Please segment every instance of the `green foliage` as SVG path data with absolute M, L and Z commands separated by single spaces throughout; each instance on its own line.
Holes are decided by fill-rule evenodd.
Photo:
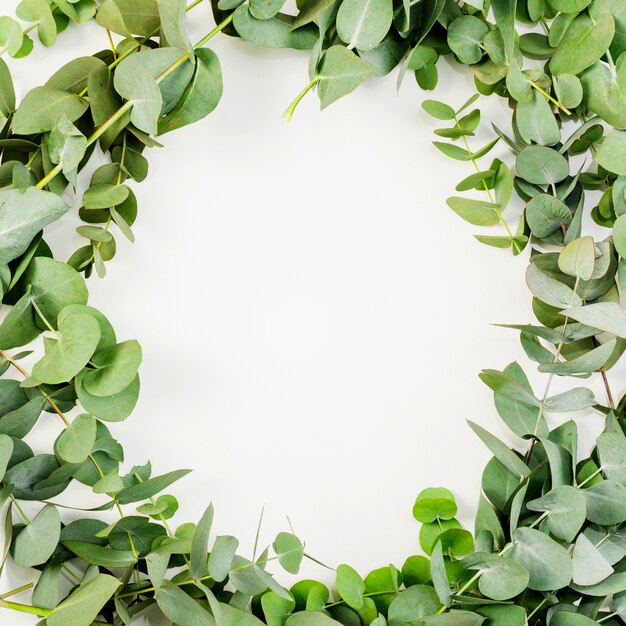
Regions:
M 0 598 L 0 606 L 41 616 L 49 626 L 89 626 L 93 623 L 131 624 L 147 609 L 180 625 L 320 626 L 326 624 L 381 626 L 618 624 L 625 620 L 626 429 L 624 396 L 613 398 L 607 375 L 626 349 L 626 314 L 620 302 L 626 287 L 626 58 L 626 8 L 621 0 L 532 0 L 452 3 L 441 0 L 313 0 L 299 2 L 297 15 L 282 13 L 284 0 L 216 0 L 211 3 L 218 25 L 195 46 L 187 30 L 183 0 L 22 0 L 16 15 L 28 25 L 0 16 L 0 55 L 24 56 L 32 50 L 31 30 L 48 47 L 70 23 L 91 20 L 123 38 L 114 50 L 72 60 L 17 103 L 8 65 L 0 59 L 0 267 L 0 296 L 7 309 L 0 326 L 0 503 L 7 503 L 5 554 L 38 577 L 30 605 Z M 479 232 L 476 241 L 517 254 L 533 244 L 526 276 L 537 321 L 505 325 L 520 333 L 521 346 L 546 383 L 536 392 L 519 362 L 480 372 L 504 424 L 521 439 L 515 447 L 471 421 L 469 425 L 493 456 L 484 469 L 474 535 L 462 527 L 454 494 L 443 487 L 422 489 L 413 506 L 422 553 L 409 556 L 400 570 L 392 564 L 361 574 L 347 564 L 338 566 L 333 590 L 314 580 L 300 580 L 287 591 L 268 569 L 271 562 L 296 575 L 307 556 L 304 541 L 291 531 L 278 533 L 271 545 L 246 559 L 232 535 L 212 536 L 214 509 L 210 505 L 196 524 L 169 525 L 178 513 L 178 500 L 166 491 L 189 470 L 152 475 L 152 464 L 125 468 L 124 450 L 104 424 L 128 419 L 138 401 L 141 348 L 135 340 L 119 340 L 105 315 L 87 305 L 86 277 L 103 275 L 116 253 L 118 232 L 131 242 L 139 205 L 132 186 L 148 176 L 147 149 L 161 146 L 154 137 L 204 119 L 218 105 L 223 89 L 219 57 L 204 45 L 222 31 L 259 46 L 311 50 L 310 81 L 286 111 L 289 118 L 306 93 L 316 89 L 322 109 L 348 94 L 372 75 L 412 71 L 420 88 L 433 89 L 438 82 L 437 62 L 444 55 L 471 66 L 477 92 L 459 107 L 434 99 L 423 100 L 422 109 L 437 121 L 437 152 L 470 167 L 446 204 L 467 223 L 499 233 Z M 43 236 L 69 209 L 61 194 L 74 195 L 79 173 L 97 157 L 96 142 L 107 157 L 94 171 L 79 208 L 81 246 L 66 263 L 56 260 Z M 513 111 L 510 135 L 493 126 L 493 136 L 482 141 L 480 94 L 506 97 Z M 62 520 L 55 498 L 76 482 L 93 491 L 103 504 Z M 558 414 L 591 409 L 604 418 L 605 427 L 588 452 L 572 420 L 553 427 Z M 34 450 L 24 441 L 44 413 L 53 414 L 63 427 L 48 451 Z M 556 394 L 552 386 L 555 377 L 601 378 L 607 402 L 586 386 L 569 386 Z M 604 239 L 584 233 L 588 215 L 612 232 Z M 30 373 L 21 362 L 31 351 L 12 353 L 40 337 Z M 31 519 L 20 501 L 40 503 Z M 480 162 L 498 146 L 498 158 Z

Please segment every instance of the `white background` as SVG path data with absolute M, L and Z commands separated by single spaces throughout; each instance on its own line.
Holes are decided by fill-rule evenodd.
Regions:
M 396 96 L 396 75 L 372 80 L 321 114 L 314 93 L 303 101 L 290 125 L 281 120 L 281 112 L 307 82 L 307 53 L 265 51 L 221 35 L 211 44 L 222 60 L 225 92 L 219 108 L 204 121 L 165 137 L 163 149 L 149 150 L 150 179 L 134 187 L 140 204 L 135 246 L 118 236 L 118 253 L 105 280 L 90 279 L 91 303 L 110 317 L 121 339 L 137 338 L 143 346 L 142 395 L 131 419 L 110 428 L 127 449 L 127 467 L 152 459 L 156 474 L 185 466 L 195 471 L 172 490 L 182 502 L 176 523 L 197 519 L 211 499 L 216 506 L 216 532 L 236 535 L 242 542 L 242 554 L 249 556 L 261 508 L 267 505 L 261 540 L 266 544 L 291 521 L 310 554 L 332 566 L 347 561 L 363 573 L 420 551 L 411 508 L 417 492 L 428 486 L 447 486 L 457 495 L 461 519 L 472 527 L 482 470 L 489 455 L 464 422 L 470 418 L 512 442 L 493 409 L 492 394 L 476 377 L 482 367 L 502 368 L 517 357 L 531 373 L 514 333 L 489 324 L 531 322 L 530 298 L 522 280 L 527 260 L 477 243 L 471 235 L 479 230 L 461 221 L 444 203 L 472 166 L 446 159 L 431 144 L 436 123 L 419 108 L 424 97 L 436 97 L 458 106 L 473 93 L 470 73 L 440 63 L 441 83 L 434 95 L 421 93 L 410 73 Z M 19 97 L 72 57 L 94 52 L 107 45 L 103 30 L 87 26 L 65 32 L 52 50 L 37 49 L 28 59 L 12 62 Z M 66 259 L 82 242 L 72 233 L 77 221 L 75 211 L 51 233 L 59 258 Z M 508 128 L 507 104 L 494 98 L 479 100 L 484 118 Z M 196 40 L 211 29 L 209 3 L 194 9 L 189 21 Z M 331 573 L 308 563 L 302 573 L 331 581 Z M 14 587 L 25 577 L 9 567 L 2 588 Z M 51 441 L 59 427 L 47 416 L 46 441 Z M 491 139 L 487 123 L 474 148 Z M 11 14 L 16 1 L 4 0 L 1 13 Z M 509 209 L 509 222 L 515 227 L 520 206 Z M 504 147 L 492 153 L 509 158 Z

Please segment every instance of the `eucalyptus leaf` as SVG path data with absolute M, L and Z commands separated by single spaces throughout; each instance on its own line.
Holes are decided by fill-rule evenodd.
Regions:
M 57 220 L 69 210 L 69 206 L 60 198 L 54 194 L 29 186 L 26 190 L 8 189 L 0 189 L 0 263 L 8 263 L 24 253 L 36 235 L 41 229 Z
M 55 550 L 60 537 L 61 525 L 59 514 L 55 506 L 47 503 L 38 513 L 13 539 L 12 556 L 16 563 L 24 567 L 31 567 L 45 563 Z
M 364 50 L 370 50 L 379 44 L 390 29 L 393 15 L 393 6 L 391 0 L 342 0 L 336 19 L 337 33 L 342 40 L 352 48 L 356 48 Z
M 322 110 L 342 97 L 350 93 L 360 85 L 371 73 L 371 68 L 351 51 L 341 45 L 335 45 L 328 49 L 322 58 L 319 70 L 319 81 L 318 92 Z

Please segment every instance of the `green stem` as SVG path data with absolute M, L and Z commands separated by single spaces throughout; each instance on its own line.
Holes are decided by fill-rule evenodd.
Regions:
M 518 254 L 521 252 L 521 248 L 515 238 L 506 221 L 502 215 L 502 211 L 496 211 L 499 220 L 506 232 L 508 237 L 510 238 L 515 249 Z M 477 173 L 481 171 L 479 165 L 474 157 L 466 137 L 463 133 L 462 139 L 471 161 Z M 487 194 L 491 203 L 495 205 L 497 204 L 485 180 L 481 181 L 483 189 Z M 457 115 L 455 115 L 454 120 L 457 127 L 462 130 Z M 503 206 L 501 210 L 505 210 Z
M 547 601 L 547 600 L 548 599 L 544 598 L 527 617 L 527 622 L 529 622 L 532 617 L 540 610 Z
M 554 374 L 550 372 L 546 385 L 532 435 L 533 437 L 529 448 L 525 458 L 525 462 L 528 463 L 532 454 L 536 440 L 536 436 L 543 416 L 545 412 L 545 403 L 554 378 Z M 572 306 L 577 293 L 578 285 L 579 287 L 580 277 L 577 277 L 569 303 L 568 308 Z M 560 341 L 557 347 L 557 351 L 553 359 L 553 363 L 557 362 L 560 356 L 565 341 Z M 569 322 L 569 317 L 565 316 L 562 334 L 565 335 Z
M 87 141 L 87 147 L 91 146 L 94 143 L 108 130 L 127 112 L 133 107 L 133 101 L 128 101 L 117 111 L 101 126 L 94 131 Z M 37 183 L 36 188 L 41 189 L 45 188 L 56 176 L 62 172 L 63 165 L 62 162 L 57 165 L 42 179 Z
M 31 521 L 27 515 L 21 507 L 16 499 L 13 494 L 10 494 L 10 498 L 13 504 L 16 508 L 26 524 L 29 525 L 31 524 Z
M 283 113 L 283 118 L 289 122 L 292 118 L 296 108 L 302 100 L 307 94 L 310 91 L 320 82 L 321 78 L 317 74 L 310 82 L 296 97 Z
M 195 45 L 195 49 L 203 46 L 215 36 L 218 34 L 232 22 L 234 18 L 234 12 L 233 12 Z
M 0 596 L 0 600 L 4 600 L 15 595 L 16 595 L 33 587 L 33 583 L 28 583 L 17 588 L 10 591 L 4 593 Z
M 551 102 L 566 114 L 568 115 L 572 115 L 572 112 L 561 104 L 560 102 L 553 97 L 536 83 L 532 81 L 530 81 L 531 86 L 534 88 Z
M 25 604 L 17 603 L 4 600 L 0 599 L 0 608 L 5 608 L 24 613 L 26 613 L 44 617 L 49 616 L 52 612 L 52 610 Z
M 477 571 L 474 576 L 467 581 L 455 595 L 461 595 L 479 578 L 482 573 L 481 571 Z

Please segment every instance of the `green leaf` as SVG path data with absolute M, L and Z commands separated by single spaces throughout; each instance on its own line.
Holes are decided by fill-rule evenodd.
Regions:
M 539 366 L 539 371 L 545 373 L 554 373 L 559 375 L 574 374 L 585 374 L 594 372 L 602 369 L 608 363 L 616 348 L 617 343 L 616 339 L 612 339 L 601 345 L 579 356 L 566 361 L 549 363 L 544 363 Z
M 391 0 L 343 0 L 339 9 L 336 20 L 337 33 L 343 42 L 354 48 L 365 50 L 370 50 L 381 42 L 391 27 L 393 15 L 393 5 Z
M 125 99 L 132 103 L 131 116 L 132 123 L 140 130 L 152 135 L 158 133 L 158 121 L 163 103 L 161 92 L 155 80 L 147 69 L 142 65 L 134 60 L 132 55 L 119 64 L 114 75 L 114 86 L 117 93 Z
M 512 60 L 515 41 L 515 21 L 517 0 L 492 0 L 491 4 L 497 26 L 503 39 L 505 54 L 507 61 Z
M 49 47 L 55 44 L 57 33 L 57 27 L 50 5 L 44 0 L 22 0 L 16 8 L 16 14 L 19 18 L 29 22 L 33 22 L 37 24 L 37 30 L 39 39 L 44 46 Z
M 45 85 L 76 94 L 80 94 L 88 85 L 89 76 L 95 71 L 107 68 L 106 64 L 100 59 L 94 56 L 84 56 L 74 59 L 62 67 L 49 78 Z
M 189 37 L 186 22 L 186 4 L 185 0 L 159 0 L 158 5 L 158 9 L 161 25 L 161 34 L 165 38 L 167 45 L 188 50 L 193 58 L 193 46 Z M 160 46 L 164 47 L 163 42 Z
M 464 220 L 474 225 L 483 226 L 491 226 L 499 223 L 499 212 L 501 209 L 500 205 L 494 203 L 455 196 L 446 199 L 448 206 Z
M 565 13 L 579 13 L 583 11 L 591 2 L 591 0 L 550 0 L 550 5 L 557 11 Z
M 587 507 L 587 519 L 597 524 L 607 526 L 621 523 L 626 520 L 626 488 L 620 483 L 610 480 L 604 480 L 583 491 L 586 499 Z
M 571 289 L 566 285 L 541 270 L 532 260 L 528 267 L 526 275 L 526 281 L 529 288 L 535 297 L 549 305 L 559 308 L 564 308 L 572 306 L 576 307 L 582 303 L 582 299 Z
M 605 14 L 594 20 L 588 15 L 583 13 L 577 16 L 570 25 L 550 61 L 549 66 L 553 75 L 568 74 L 577 75 L 600 59 L 608 49 L 615 33 L 615 22 L 611 15 Z
M 468 420 L 468 424 L 499 461 L 512 472 L 522 478 L 526 477 L 530 475 L 530 470 L 526 464 L 505 444 L 490 433 L 477 424 Z
M 461 62 L 468 65 L 477 63 L 481 60 L 483 53 L 481 46 L 486 35 L 489 31 L 487 24 L 475 16 L 465 15 L 453 20 L 448 27 L 447 41 L 450 48 L 457 56 Z
M 540 239 L 545 239 L 570 223 L 572 219 L 572 214 L 567 205 L 557 198 L 549 194 L 542 193 L 533 197 L 526 207 L 526 220 L 533 234 Z
M 611 302 L 598 302 L 587 305 L 580 305 L 564 309 L 561 313 L 571 319 L 586 325 L 615 335 L 622 338 L 626 338 L 626 313 L 619 303 Z
M 545 534 L 537 530 L 529 528 L 517 528 L 513 535 L 513 546 L 507 556 L 522 565 L 529 572 L 529 579 L 528 588 L 540 591 L 550 591 L 565 587 L 571 582 L 573 570 L 571 558 L 567 550 Z
M 535 404 L 518 398 L 514 398 L 494 391 L 494 398 L 497 411 L 507 426 L 516 434 L 521 437 L 531 434 L 538 434 L 542 436 L 547 436 L 548 432 L 547 424 L 543 416 L 539 419 L 539 407 Z M 515 361 L 506 367 L 503 373 L 514 379 L 520 386 L 534 398 L 533 390 L 522 368 Z
M 453 144 L 443 142 L 435 141 L 432 143 L 443 153 L 447 156 L 456 160 L 465 161 L 471 160 L 472 156 L 470 152 L 464 148 Z
M 445 103 L 434 100 L 427 99 L 422 102 L 422 108 L 432 117 L 443 120 L 453 120 L 456 114 L 453 108 L 446 104 Z
M 69 210 L 69 206 L 59 197 L 55 194 L 28 186 L 27 190 L 7 189 L 0 189 L 0 264 L 5 264 L 15 259 L 25 252 L 39 231 L 50 224 L 57 220 Z
M 287 599 L 283 598 L 273 591 L 262 594 L 261 603 L 265 619 L 265 623 L 269 626 L 278 625 L 282 626 L 287 616 L 291 614 L 294 609 L 296 604 L 293 599 Z
M 167 47 L 163 48 L 144 50 L 132 55 L 133 62 L 143 66 L 158 85 L 162 100 L 160 115 L 166 115 L 179 103 L 193 77 L 194 69 L 194 64 L 191 62 L 189 52 L 183 48 Z M 172 66 L 176 67 L 171 71 Z
M 129 417 L 136 405 L 138 399 L 140 387 L 139 376 L 136 376 L 130 384 L 119 392 L 115 394 L 107 396 L 97 396 L 89 393 L 83 386 L 83 380 L 88 371 L 84 371 L 79 373 L 74 382 L 76 392 L 79 401 L 85 410 L 101 420 L 111 422 L 117 422 L 122 421 Z
M 323 613 L 315 611 L 303 611 L 294 614 L 288 617 L 284 626 L 336 626 L 341 623 L 332 619 Z
M 19 52 L 22 47 L 24 37 L 22 29 L 19 23 L 15 20 L 7 16 L 0 16 L 0 48 L 5 49 L 11 57 L 15 57 Z
M 212 50 L 205 48 L 196 50 L 196 64 L 193 78 L 182 97 L 173 110 L 159 120 L 159 135 L 203 119 L 215 109 L 221 98 L 223 90 L 221 68 L 218 58 Z
M 574 240 L 567 244 L 559 255 L 558 262 L 559 269 L 566 274 L 586 281 L 590 280 L 593 274 L 595 262 L 595 247 L 593 238 L 589 236 L 585 236 Z
M 277 556 L 282 567 L 288 572 L 294 574 L 298 574 L 304 555 L 304 546 L 298 537 L 290 533 L 282 532 L 277 535 L 273 544 L 273 548 Z
M 360 610 L 364 604 L 363 594 L 366 592 L 365 583 L 359 574 L 353 568 L 348 565 L 343 564 L 338 566 L 336 573 L 336 585 L 337 591 L 346 604 L 356 610 Z
M 618 482 L 626 485 L 626 437 L 620 432 L 605 432 L 598 437 L 596 444 L 602 467 L 608 479 Z
M 82 380 L 82 384 L 87 392 L 96 396 L 111 396 L 119 393 L 130 385 L 135 378 L 142 359 L 142 353 L 141 348 L 135 340 L 129 340 L 95 353 L 91 361 L 97 369 L 89 370 Z
M 595 161 L 607 170 L 619 175 L 626 175 L 626 160 L 623 158 L 626 153 L 626 131 L 614 129 L 607 134 L 594 156 Z
M 74 554 L 88 563 L 99 566 L 109 568 L 124 568 L 137 562 L 137 558 L 132 551 L 126 550 L 116 550 L 85 541 L 69 540 L 63 540 L 62 544 Z
M 617 60 L 614 73 L 608 66 L 601 62 L 596 63 L 582 74 L 581 78 L 584 94 L 584 103 L 587 110 L 599 116 L 611 125 L 619 129 L 626 129 L 626 103 L 622 94 L 626 91 L 626 57 L 620 56 Z
M 294 17 L 279 13 L 268 20 L 259 20 L 252 16 L 248 4 L 243 4 L 235 10 L 233 24 L 238 34 L 245 40 L 258 46 L 272 48 L 291 48 L 301 50 L 312 50 L 318 39 L 318 30 L 315 25 L 309 24 L 293 30 Z
M 0 481 L 4 478 L 5 473 L 10 460 L 13 454 L 14 447 L 13 440 L 8 435 L 4 434 L 0 434 Z
M 403 626 L 407 624 L 416 624 L 420 622 L 420 618 L 437 613 L 441 607 L 438 596 L 433 587 L 419 584 L 413 585 L 398 594 L 389 607 L 388 614 L 388 618 L 389 626 Z
M 234 537 L 230 536 L 218 536 L 216 539 L 210 554 L 208 564 L 208 569 L 211 576 L 216 582 L 223 582 L 227 577 L 232 565 L 235 554 L 239 544 L 238 540 Z
M 161 492 L 172 484 L 190 473 L 191 470 L 176 470 L 144 481 L 123 490 L 117 494 L 117 501 L 121 504 L 126 504 L 146 500 Z
M 127 200 L 129 196 L 130 190 L 126 185 L 117 185 L 106 183 L 94 185 L 87 189 L 83 195 L 83 204 L 86 209 L 104 209 L 117 206 L 121 204 Z
M 207 566 L 209 537 L 214 517 L 214 509 L 211 503 L 203 514 L 197 526 L 193 536 L 191 547 L 189 571 L 192 578 L 200 578 L 204 576 Z
M 433 586 L 442 605 L 446 606 L 450 606 L 452 602 L 450 588 L 443 557 L 443 550 L 441 541 L 437 541 L 433 547 L 430 564 L 430 570 Z
M 12 551 L 13 558 L 17 564 L 23 567 L 31 567 L 45 563 L 55 550 L 59 541 L 61 529 L 61 521 L 56 507 L 48 503 L 39 512 L 19 533 L 13 540 Z
M 96 20 L 99 25 L 125 37 L 129 37 L 133 34 L 148 38 L 159 28 L 160 22 L 158 7 L 156 0 L 105 0 L 98 11 Z
M 512 559 L 484 552 L 476 552 L 463 560 L 464 566 L 481 573 L 478 583 L 481 593 L 487 597 L 497 601 L 504 601 L 515 597 L 525 590 L 529 582 L 529 573 L 524 567 Z
M 80 414 L 72 423 L 71 427 L 64 430 L 55 443 L 55 454 L 66 463 L 81 463 L 86 460 L 95 445 L 97 422 L 91 415 L 85 414 Z
M 547 146 L 551 146 L 560 142 L 560 129 L 548 100 L 541 94 L 535 90 L 531 100 L 527 102 L 523 101 L 518 103 L 515 114 L 515 118 L 519 133 L 526 143 L 537 143 Z
M 598 584 L 604 580 L 614 572 L 613 568 L 599 551 L 583 533 L 580 533 L 576 539 L 572 554 L 573 570 L 573 583 L 586 586 Z
M 553 535 L 567 542 L 572 542 L 580 530 L 586 519 L 586 503 L 584 495 L 577 489 L 568 485 L 562 485 L 554 488 L 542 497 L 527 503 L 527 508 L 532 511 L 547 512 L 547 527 Z
M 88 107 L 87 101 L 75 94 L 50 86 L 41 86 L 33 89 L 26 95 L 20 104 L 12 120 L 12 129 L 15 134 L 28 135 L 51 131 L 55 126 L 59 118 L 63 116 L 72 123 L 81 117 Z
M 444 488 L 428 488 L 421 491 L 418 495 L 413 508 L 413 515 L 416 520 L 425 523 L 432 523 L 439 519 L 448 520 L 454 518 L 457 513 L 457 505 L 453 494 L 448 490 Z
M 481 380 L 497 394 L 514 399 L 531 406 L 540 407 L 541 403 L 535 396 L 527 383 L 519 382 L 518 377 L 509 372 L 502 372 L 490 369 L 486 369 L 481 372 L 479 376 Z
M 550 622 L 551 626 L 591 626 L 598 623 L 598 622 L 589 618 L 584 615 L 565 610 L 564 610 L 554 612 Z
M 578 77 L 568 74 L 563 74 L 554 77 L 554 83 L 556 95 L 560 103 L 567 108 L 575 108 L 582 102 L 584 93 L 580 79 Z
M 483 181 L 488 184 L 495 178 L 496 171 L 492 169 L 488 170 L 477 172 L 466 177 L 455 187 L 456 191 L 467 191 L 471 189 L 481 188 Z
M 97 576 L 82 584 L 61 603 L 54 610 L 47 618 L 46 622 L 48 626 L 90 626 L 99 614 L 103 607 L 120 585 L 119 581 L 111 575 L 99 574 Z
M 271 18 L 275 16 L 285 3 L 285 0 L 250 0 L 250 12 L 254 18 L 263 20 Z
M 334 45 L 325 52 L 320 64 L 318 92 L 322 110 L 342 97 L 350 93 L 360 85 L 371 73 L 371 67 L 360 59 L 357 55 L 343 46 Z
M 48 384 L 56 384 L 70 381 L 86 365 L 93 355 L 100 340 L 100 328 L 97 321 L 91 316 L 82 314 L 68 315 L 59 324 L 60 337 L 47 343 L 45 356 L 33 366 L 32 375 L 36 381 Z
M 555 150 L 544 146 L 528 146 L 517 155 L 516 162 L 517 175 L 529 182 L 538 185 L 555 184 L 565 179 L 569 173 L 569 165 L 565 157 Z
M 62 170 L 65 177 L 76 187 L 76 176 L 78 167 L 80 163 L 85 155 L 87 147 L 87 139 L 66 117 L 60 117 L 50 134 L 47 142 L 49 157 L 52 163 L 62 165 Z
M 586 388 L 581 387 L 577 387 L 548 398 L 545 402 L 546 411 L 553 412 L 565 412 L 581 410 L 595 405 L 597 402 L 592 391 Z
M 15 93 L 13 83 L 9 69 L 5 62 L 0 57 L 0 114 L 7 118 L 15 109 L 16 104 Z M 2 22 L 0 22 L 0 29 L 2 26 Z

